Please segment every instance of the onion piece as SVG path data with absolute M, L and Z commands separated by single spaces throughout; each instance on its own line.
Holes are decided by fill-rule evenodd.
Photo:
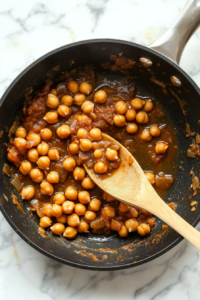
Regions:
M 11 136 L 14 135 L 16 131 L 20 124 L 19 119 L 20 118 L 16 119 L 9 131 L 8 136 L 9 138 L 13 137 Z
M 11 185 L 15 188 L 17 192 L 20 192 L 24 185 L 25 184 L 21 182 L 17 176 L 16 178 L 15 178 L 11 181 Z
M 196 143 L 199 144 L 200 144 L 200 135 L 198 134 L 196 134 Z
M 194 153 L 194 151 L 193 153 L 191 149 L 188 149 L 187 152 L 187 156 L 190 158 L 195 158 L 196 157 Z
M 11 174 L 10 167 L 7 163 L 5 163 L 3 169 L 3 173 L 9 177 L 10 177 Z

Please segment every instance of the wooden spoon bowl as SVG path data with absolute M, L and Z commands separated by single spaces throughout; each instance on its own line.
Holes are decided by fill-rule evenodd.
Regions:
M 88 174 L 95 183 L 104 191 L 115 198 L 129 205 L 137 206 L 150 212 L 158 217 L 166 223 L 194 245 L 194 246 L 200 250 L 200 233 L 176 213 L 160 198 L 152 186 L 149 182 L 142 169 L 136 160 L 126 148 L 111 137 L 109 135 L 103 134 L 103 140 L 113 142 L 120 145 L 119 155 L 121 162 L 119 168 L 114 171 L 111 176 L 105 175 L 100 176 L 94 172 L 94 170 L 88 168 L 85 164 L 84 166 Z

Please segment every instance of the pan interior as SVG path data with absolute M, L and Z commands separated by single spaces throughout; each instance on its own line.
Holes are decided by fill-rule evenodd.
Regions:
M 123 56 L 137 61 L 134 69 L 130 72 L 132 81 L 137 87 L 138 95 L 151 97 L 162 106 L 174 128 L 178 150 L 176 161 L 175 182 L 165 196 L 165 202 L 174 202 L 178 204 L 176 211 L 187 221 L 191 224 L 196 224 L 200 211 L 199 206 L 195 212 L 191 212 L 187 199 L 191 192 L 187 193 L 191 183 L 190 171 L 194 166 L 194 172 L 197 176 L 200 172 L 198 159 L 188 159 L 186 153 L 192 141 L 192 137 L 186 138 L 186 122 L 191 126 L 192 131 L 198 132 L 198 116 L 200 116 L 199 93 L 193 82 L 175 65 L 144 47 L 125 42 L 102 40 L 100 41 L 84 42 L 59 49 L 42 58 L 22 73 L 8 89 L 4 95 L 0 110 L 1 116 L 0 124 L 4 133 L 1 139 L 1 158 L 0 165 L 1 171 L 6 160 L 6 150 L 5 143 L 8 143 L 8 130 L 21 110 L 27 91 L 32 88 L 34 92 L 42 88 L 46 79 L 50 78 L 56 81 L 65 72 L 82 66 L 91 65 L 99 76 L 105 75 L 110 80 L 121 80 L 127 75 L 120 72 L 113 72 L 102 68 L 102 63 L 109 62 L 111 54 L 117 55 L 123 52 Z M 87 235 L 82 234 L 74 241 L 68 241 L 62 237 L 55 237 L 48 233 L 48 239 L 44 238 L 38 234 L 38 220 L 29 210 L 28 206 L 19 199 L 26 215 L 21 212 L 12 202 L 11 193 L 17 194 L 11 187 L 9 178 L 1 174 L 2 183 L 0 201 L 3 213 L 9 222 L 20 235 L 34 247 L 45 254 L 65 263 L 84 268 L 99 269 L 116 269 L 128 267 L 143 263 L 165 252 L 178 241 L 179 235 L 172 230 L 168 230 L 162 237 L 161 231 L 162 223 L 158 219 L 151 235 L 143 238 L 138 236 L 130 235 L 125 239 L 119 238 L 117 233 L 107 238 L 91 234 Z M 148 58 L 154 63 L 150 68 L 144 68 L 139 62 L 140 57 Z M 183 84 L 178 88 L 170 83 L 170 76 L 177 76 Z M 152 78 L 157 79 L 158 83 L 152 82 Z M 9 201 L 5 200 L 3 194 L 7 196 Z M 193 199 L 199 199 L 198 193 Z M 162 82 L 165 86 L 163 89 Z

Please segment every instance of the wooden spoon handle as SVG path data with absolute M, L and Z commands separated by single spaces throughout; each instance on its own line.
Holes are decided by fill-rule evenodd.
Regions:
M 190 242 L 198 249 L 200 250 L 200 232 L 198 231 L 182 218 L 174 211 L 157 195 L 156 194 L 157 198 L 156 200 L 157 201 L 153 202 L 159 205 L 154 205 L 153 212 L 155 215 L 168 224 L 168 225 L 174 229 L 181 235 Z

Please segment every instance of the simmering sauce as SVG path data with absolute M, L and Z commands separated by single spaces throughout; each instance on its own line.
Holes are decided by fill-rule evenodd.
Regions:
M 154 99 L 149 99 L 137 91 L 137 87 L 128 80 L 111 80 L 103 74 L 97 74 L 87 67 L 85 70 L 74 70 L 59 83 L 47 82 L 41 91 L 26 103 L 22 111 L 21 126 L 11 138 L 8 148 L 8 160 L 14 164 L 11 170 L 12 176 L 15 180 L 14 186 L 31 207 L 31 211 L 35 211 L 40 219 L 40 227 L 46 228 L 50 227 L 53 233 L 58 235 L 62 234 L 68 239 L 74 238 L 78 232 L 88 232 L 89 228 L 96 234 L 103 234 L 108 235 L 117 230 L 121 237 L 125 237 L 131 232 L 137 231 L 141 235 L 147 235 L 155 223 L 155 219 L 149 212 L 123 204 L 109 196 L 88 179 L 81 164 L 84 162 L 90 167 L 95 169 L 96 163 L 101 162 L 106 166 L 104 173 L 112 177 L 112 170 L 119 167 L 121 161 L 117 158 L 107 159 L 106 154 L 107 148 L 115 150 L 115 145 L 104 145 L 101 140 L 92 139 L 91 129 L 95 128 L 113 137 L 126 147 L 137 160 L 157 192 L 162 198 L 173 183 L 175 175 L 175 167 L 177 150 L 174 130 L 164 111 Z M 82 129 L 86 131 L 86 139 L 90 141 L 85 146 L 92 144 L 92 148 L 88 150 L 81 146 L 81 138 L 77 138 Z M 37 182 L 33 181 L 33 169 L 39 170 L 42 179 Z M 57 202 L 54 197 L 57 193 L 62 193 Z M 47 139 L 43 131 L 47 128 L 51 131 L 46 131 Z M 98 158 L 94 157 L 96 149 L 101 150 L 96 152 Z M 65 192 L 70 186 L 72 190 Z M 64 131 L 59 131 L 63 125 Z M 24 160 L 29 163 L 23 165 Z M 103 156 L 98 156 L 101 151 Z M 43 151 L 45 155 L 39 155 Z M 79 194 L 85 190 L 85 194 Z M 25 189 L 31 187 L 30 191 Z

